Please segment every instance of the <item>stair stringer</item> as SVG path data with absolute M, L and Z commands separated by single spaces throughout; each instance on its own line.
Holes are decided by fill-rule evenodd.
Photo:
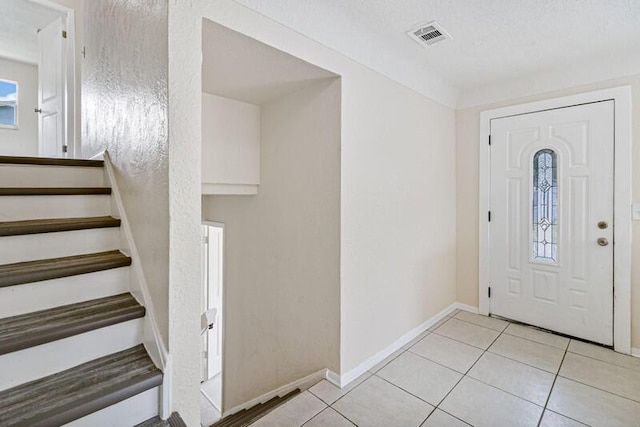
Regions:
M 131 292 L 141 305 L 145 306 L 146 312 L 144 319 L 144 339 L 143 343 L 152 361 L 163 373 L 163 382 L 160 388 L 161 395 L 160 400 L 159 416 L 163 419 L 167 419 L 171 414 L 170 400 L 171 362 L 171 356 L 168 351 L 161 336 L 156 319 L 154 306 L 150 296 L 149 287 L 143 270 L 140 256 L 136 246 L 117 182 L 113 165 L 107 150 L 91 159 L 104 159 L 106 186 L 111 186 L 111 212 L 112 216 L 121 220 L 120 232 L 121 236 L 121 251 L 130 257 L 132 261 L 130 268 L 130 282 Z

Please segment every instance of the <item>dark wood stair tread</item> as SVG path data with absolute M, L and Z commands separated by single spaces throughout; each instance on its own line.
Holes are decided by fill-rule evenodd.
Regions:
M 182 419 L 178 412 L 174 412 L 167 420 L 163 420 L 159 417 L 155 417 L 135 426 L 136 427 L 187 427 L 186 423 Z
M 101 216 L 99 217 L 65 218 L 28 220 L 16 221 L 0 222 L 0 236 L 9 236 L 68 231 L 91 229 L 113 227 L 119 227 L 121 223 L 120 219 L 117 219 L 110 216 Z
M 53 308 L 11 317 L 0 319 L 0 355 L 28 348 L 130 320 L 144 317 L 146 309 L 136 301 L 130 293 L 117 295 Z
M 5 187 L 0 189 L 0 196 L 35 196 L 58 195 L 106 195 L 111 194 L 111 188 L 107 187 Z
M 0 392 L 0 425 L 4 427 L 27 426 L 31 427 L 60 426 L 158 386 L 162 384 L 162 372 L 154 365 L 141 344 L 130 349 L 103 357 L 41 379 L 37 380 Z
M 10 264 L 0 265 L 0 287 L 8 286 L 41 281 L 70 276 L 89 273 L 127 266 L 131 265 L 131 258 L 116 250 L 111 251 L 65 257 L 23 262 Z
M 0 156 L 0 164 L 11 164 L 34 165 L 68 166 L 97 167 L 104 167 L 104 161 L 100 160 L 76 159 L 45 158 L 37 157 L 6 156 Z
M 301 392 L 300 389 L 296 389 L 283 396 L 278 396 L 273 398 L 266 402 L 254 406 L 248 409 L 243 410 L 224 418 L 209 427 L 242 427 L 250 425 Z

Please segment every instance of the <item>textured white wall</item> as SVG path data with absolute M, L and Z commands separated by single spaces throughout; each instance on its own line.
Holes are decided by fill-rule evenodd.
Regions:
M 202 182 L 216 184 L 260 184 L 260 120 L 261 114 L 259 106 L 214 95 L 202 93 Z
M 82 125 L 83 155 L 89 157 L 105 149 L 109 150 L 116 169 L 116 178 L 122 194 L 124 205 L 142 261 L 160 331 L 166 344 L 168 337 L 169 217 L 167 87 L 167 5 L 166 1 L 141 0 L 94 0 L 85 3 L 86 45 L 86 59 L 83 65 L 82 93 L 83 117 Z
M 202 77 L 201 72 L 202 52 L 201 48 L 202 22 L 201 14 L 196 12 L 206 0 L 187 1 L 171 0 L 169 4 L 169 85 L 169 176 L 170 182 L 169 193 L 170 235 L 169 282 L 169 339 L 172 361 L 171 400 L 172 410 L 178 411 L 188 426 L 197 426 L 200 422 L 199 401 L 200 395 L 201 359 L 200 316 L 202 304 L 201 299 L 201 146 Z
M 18 85 L 18 129 L 12 129 L 0 128 L 0 155 L 25 156 L 38 156 L 38 118 L 34 110 L 38 104 L 38 67 L 30 64 L 0 58 L 0 79 L 16 81 Z
M 313 84 L 281 99 L 262 106 L 262 145 L 261 154 L 262 182 L 257 196 L 205 196 L 203 203 L 203 219 L 225 223 L 225 285 L 224 411 L 324 368 L 339 371 L 340 292 L 340 79 L 332 79 L 327 82 Z
M 170 49 L 170 164 L 171 182 L 181 183 L 182 192 L 171 190 L 171 197 L 182 209 L 171 210 L 172 221 L 178 224 L 183 234 L 171 233 L 171 264 L 180 266 L 171 284 L 171 336 L 182 344 L 177 353 L 172 349 L 176 371 L 173 401 L 190 423 L 197 423 L 198 353 L 199 337 L 183 334 L 189 325 L 197 326 L 200 290 L 185 284 L 199 281 L 199 224 L 194 217 L 194 209 L 201 208 L 193 193 L 198 190 L 200 171 L 193 168 L 200 151 L 201 44 L 202 16 L 342 76 L 341 257 L 341 372 L 347 372 L 455 301 L 455 114 L 453 110 L 430 100 L 311 40 L 230 0 L 195 0 L 187 2 L 171 1 L 169 5 Z M 307 345 L 302 335 L 300 347 Z M 174 236 L 177 256 L 174 260 Z

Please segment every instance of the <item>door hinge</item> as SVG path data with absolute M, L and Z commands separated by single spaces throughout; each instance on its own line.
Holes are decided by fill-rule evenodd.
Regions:
M 209 237 L 207 236 L 203 236 L 203 240 L 202 240 L 204 244 L 208 244 L 209 242 Z
M 488 221 L 491 222 L 491 211 L 488 211 Z
M 63 145 L 62 147 L 62 151 L 63 153 L 67 153 L 68 151 L 68 147 L 67 145 Z
M 62 36 L 65 40 L 67 37 L 67 31 L 63 30 L 62 32 Z
M 82 52 L 81 52 L 83 60 L 84 59 L 86 59 L 86 46 L 83 46 Z
M 491 145 L 491 135 L 489 135 L 488 138 L 488 143 L 490 147 Z
M 491 298 L 491 287 L 488 287 L 488 298 Z

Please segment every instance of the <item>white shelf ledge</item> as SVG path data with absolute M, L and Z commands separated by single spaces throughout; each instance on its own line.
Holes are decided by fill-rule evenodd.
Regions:
M 250 184 L 218 184 L 202 183 L 202 195 L 258 195 L 258 185 Z

